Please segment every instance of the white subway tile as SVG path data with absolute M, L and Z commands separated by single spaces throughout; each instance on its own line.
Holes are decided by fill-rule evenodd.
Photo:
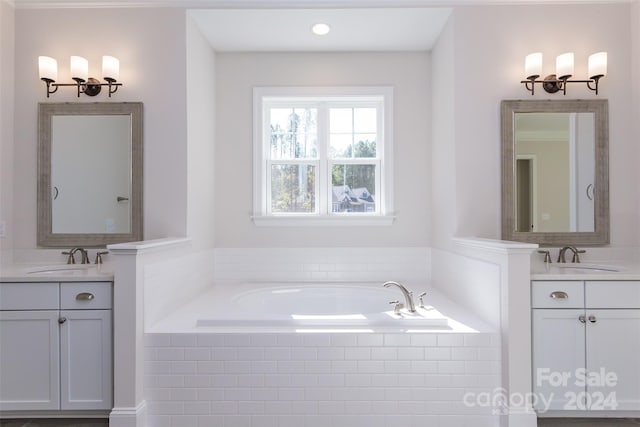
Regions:
M 398 414 L 398 400 L 383 400 L 381 401 L 377 401 L 373 402 L 371 410 L 372 414 L 382 415 L 391 414 Z
M 211 353 L 209 348 L 184 348 L 184 360 L 206 361 L 211 359 Z
M 412 372 L 428 374 L 433 373 L 438 373 L 438 361 L 411 361 L 411 366 Z
M 198 347 L 219 347 L 224 346 L 224 335 L 220 334 L 212 334 L 206 333 L 208 334 L 198 334 L 196 342 Z
M 452 359 L 452 348 L 446 347 L 429 347 L 424 349 L 424 360 L 448 360 Z M 454 350 L 458 348 L 453 348 Z
M 292 405 L 290 401 L 265 401 L 265 414 L 282 415 L 291 414 L 291 407 Z
M 171 400 L 176 401 L 197 401 L 197 390 L 189 388 L 171 388 Z
M 211 427 L 216 426 L 214 427 L 224 426 L 224 421 L 225 417 L 221 415 L 202 415 L 198 417 L 198 422 L 197 427 Z M 154 424 L 150 424 L 148 425 L 155 426 Z
M 220 361 L 197 361 L 197 374 L 208 374 L 223 373 L 225 369 L 224 362 Z
M 395 346 L 395 347 L 411 345 L 411 338 L 412 334 L 399 334 L 384 334 L 383 338 L 385 346 Z
M 156 387 L 163 388 L 161 387 L 178 388 L 184 387 L 184 376 L 180 375 L 157 375 L 156 378 Z
M 448 334 L 437 334 L 437 345 L 441 347 L 449 347 L 464 346 L 464 334 L 457 334 L 452 333 Z
M 362 363 L 369 362 L 367 361 L 363 362 L 354 360 L 335 360 L 329 363 L 331 363 L 330 373 L 331 371 L 335 374 L 346 374 L 350 373 L 359 372 L 359 364 Z
M 318 401 L 297 400 L 292 402 L 291 413 L 294 414 L 299 414 L 308 416 L 310 415 L 314 415 L 318 413 Z M 308 421 L 308 417 L 306 417 L 305 422 Z M 304 393 L 302 393 L 302 394 L 304 398 Z
M 224 334 L 224 345 L 227 347 L 246 347 L 251 346 L 251 334 Z
M 313 347 L 327 347 L 331 345 L 331 338 L 329 334 L 303 334 L 303 345 Z
M 398 349 L 398 360 L 415 360 L 417 361 L 426 359 L 424 355 L 425 351 L 422 347 L 402 347 Z
M 183 402 L 176 402 L 156 401 L 148 402 L 148 410 L 150 415 L 177 415 L 184 414 L 184 406 Z
M 501 366 L 500 362 L 496 361 L 465 361 L 466 367 L 466 372 L 472 374 L 496 374 L 500 373 Z
M 345 414 L 355 414 L 362 415 L 371 413 L 372 405 L 372 401 L 345 401 Z
M 383 334 L 359 334 L 358 337 L 358 346 L 366 347 L 381 346 L 383 345 Z
M 340 414 L 344 414 L 345 410 L 345 401 L 318 401 L 318 414 L 328 414 L 333 415 Z
M 304 427 L 328 427 L 332 426 L 332 415 L 314 415 L 305 417 L 305 422 Z M 299 425 L 295 427 L 300 427 Z
M 247 415 L 229 415 L 224 417 L 224 427 L 251 427 L 252 420 L 251 416 Z
M 324 401 L 331 401 L 332 388 L 311 388 L 309 387 L 304 389 L 305 400 L 310 401 L 315 401 L 319 402 Z
M 500 361 L 501 357 L 501 352 L 499 347 L 492 347 L 488 348 L 477 348 L 477 359 L 487 361 Z
M 304 425 L 305 421 L 305 417 L 300 415 L 279 415 L 278 418 L 279 427 L 299 427 Z
M 148 414 L 147 417 L 147 421 L 148 425 L 152 425 L 155 427 L 172 427 L 171 422 L 171 416 L 167 415 L 158 415 Z
M 235 348 L 227 347 L 223 347 L 219 348 L 211 348 L 211 360 L 220 361 L 233 361 L 238 360 L 239 349 Z
M 264 360 L 273 361 L 283 361 L 292 359 L 292 353 L 291 348 L 272 347 L 264 348 Z
M 411 345 L 415 346 L 430 347 L 437 346 L 437 339 L 438 335 L 431 333 L 416 333 L 414 334 L 410 334 Z
M 197 425 L 197 415 L 171 415 L 171 427 L 193 427 Z
M 146 374 L 172 374 L 171 363 L 170 361 L 148 361 L 144 363 L 145 369 Z
M 278 390 L 278 400 L 283 401 L 304 401 L 304 388 L 282 388 Z
M 478 349 L 474 347 L 452 347 L 451 350 L 451 360 L 463 360 L 468 361 L 477 360 L 478 356 Z
M 224 401 L 224 390 L 215 388 L 206 388 L 204 389 L 197 389 L 197 399 L 200 401 Z
M 253 373 L 258 373 L 263 374 L 270 373 L 274 373 L 278 372 L 278 361 L 268 361 L 250 361 L 250 371 Z
M 197 366 L 196 362 L 190 361 L 171 361 L 171 374 L 195 374 L 197 371 Z
M 442 374 L 462 374 L 466 372 L 465 367 L 465 362 L 461 361 L 438 361 L 438 372 Z
M 317 356 L 318 360 L 345 360 L 345 349 L 341 347 L 329 347 L 327 348 L 319 348 L 317 351 Z
M 344 385 L 348 387 L 367 387 L 372 385 L 372 375 L 368 374 L 345 374 L 344 379 L 345 383 Z
M 244 401 L 238 402 L 238 413 L 245 415 L 259 415 L 265 413 L 265 401 L 253 401 Z
M 216 414 L 238 414 L 238 402 L 228 401 L 210 401 L 211 409 L 211 413 Z M 225 421 L 226 424 L 226 418 Z
M 183 376 L 184 382 L 184 386 L 187 387 L 199 388 L 210 387 L 211 383 L 211 377 L 208 375 L 204 375 L 187 375 Z
M 414 372 L 412 368 L 412 362 L 405 360 L 400 361 L 398 360 L 393 360 L 389 361 L 384 361 L 384 366 L 385 372 L 390 373 L 409 373 Z
M 265 383 L 264 374 L 252 374 L 248 375 L 242 374 L 243 375 L 238 375 L 237 379 L 239 387 L 263 387 Z
M 311 347 L 295 347 L 290 349 L 291 351 L 291 355 L 290 359 L 293 360 L 307 361 L 312 360 L 317 360 L 317 348 Z M 281 360 L 286 360 L 285 358 Z
M 170 335 L 170 345 L 173 347 L 195 347 L 197 342 L 196 334 L 179 333 L 175 333 Z
M 371 360 L 371 348 L 365 347 L 346 347 L 345 350 L 345 360 Z
M 259 389 L 251 389 L 251 399 L 255 401 L 273 401 L 278 400 L 278 389 L 273 388 L 269 388 Z
M 238 386 L 238 375 L 232 374 L 215 374 L 210 376 L 211 387 L 234 387 Z
M 328 373 L 332 372 L 332 368 L 333 364 L 342 362 L 340 361 L 335 361 L 317 360 L 304 361 L 304 368 L 303 372 L 313 373 L 317 374 Z
M 167 402 L 173 400 L 171 395 L 172 389 L 168 388 L 156 388 L 154 389 L 149 389 L 145 391 L 145 397 L 150 401 L 158 402 L 160 401 Z
M 305 373 L 305 361 L 277 361 L 277 373 Z
M 252 388 L 224 388 L 224 401 L 248 401 L 252 399 L 251 392 Z
M 257 347 L 274 347 L 278 345 L 278 334 L 268 334 L 256 333 L 250 335 L 250 345 Z
M 354 347 L 358 345 L 357 336 L 356 334 L 333 334 L 330 336 L 331 346 L 336 347 Z
M 167 347 L 171 345 L 171 334 L 157 333 L 146 333 L 144 336 L 144 345 L 147 347 Z
M 290 386 L 295 387 L 316 387 L 318 384 L 318 379 L 319 375 L 311 373 L 306 373 L 302 374 L 292 374 L 290 380 Z
M 265 359 L 264 352 L 264 348 L 258 348 L 251 347 L 247 348 L 241 348 L 238 352 L 237 356 L 238 360 L 260 361 Z
M 398 354 L 399 350 L 404 350 L 393 347 L 375 347 L 371 349 L 371 360 L 398 360 Z
M 224 372 L 232 374 L 236 374 L 251 373 L 251 366 L 252 362 L 246 361 L 223 361 L 224 368 Z
M 327 387 L 343 387 L 345 384 L 345 374 L 324 374 L 318 376 L 317 385 Z
M 291 386 L 291 382 L 292 376 L 291 374 L 264 374 L 265 387 L 287 387 Z
M 394 374 L 372 374 L 372 386 L 377 387 L 390 387 L 397 386 L 400 384 L 398 375 Z M 408 385 L 407 383 L 402 385 Z
M 184 360 L 184 356 L 185 350 L 184 348 L 178 348 L 169 347 L 165 348 L 156 348 L 156 360 L 163 361 L 179 361 Z

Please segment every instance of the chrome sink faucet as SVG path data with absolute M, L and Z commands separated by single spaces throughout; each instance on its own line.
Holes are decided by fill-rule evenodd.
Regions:
M 411 313 L 415 313 L 416 311 L 415 306 L 413 300 L 413 296 L 412 292 L 408 291 L 402 284 L 392 281 L 387 281 L 382 285 L 387 288 L 394 286 L 400 289 L 403 294 L 405 298 L 407 310 Z
M 564 246 L 566 247 L 561 248 L 558 255 L 558 259 L 557 262 L 560 263 L 566 263 L 565 253 L 568 249 L 569 250 L 574 253 L 573 254 L 572 261 L 570 262 L 576 263 L 580 263 L 580 261 L 579 254 L 587 252 L 584 250 L 579 250 L 574 246 Z
M 76 247 L 77 248 L 73 248 L 69 251 L 62 252 L 62 254 L 67 255 L 68 255 L 67 262 L 67 264 L 74 264 L 76 263 L 75 258 L 75 253 L 80 251 L 81 255 L 81 264 L 90 264 L 88 253 L 84 248 Z

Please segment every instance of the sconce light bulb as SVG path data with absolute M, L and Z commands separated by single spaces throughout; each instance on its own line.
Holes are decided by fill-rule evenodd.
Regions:
M 542 54 L 543 53 L 539 52 L 529 54 L 525 58 L 525 75 L 528 80 L 534 80 L 540 76 L 542 72 Z
M 57 72 L 57 61 L 53 58 L 46 56 L 39 56 L 38 59 L 39 69 L 39 73 L 40 79 L 44 80 L 48 80 L 53 82 L 57 81 L 58 77 Z
M 602 77 L 607 74 L 607 52 L 599 52 L 593 54 L 589 56 L 588 61 L 588 68 L 589 78 L 593 79 Z
M 566 79 L 572 76 L 574 72 L 574 56 L 573 52 L 570 52 L 559 55 L 556 59 L 556 74 L 558 79 Z
M 88 60 L 82 57 L 78 56 L 70 56 L 70 67 L 71 75 L 72 79 L 79 81 L 84 82 L 88 80 Z
M 119 81 L 119 60 L 112 56 L 103 56 L 102 61 L 102 68 L 103 78 L 108 81 Z

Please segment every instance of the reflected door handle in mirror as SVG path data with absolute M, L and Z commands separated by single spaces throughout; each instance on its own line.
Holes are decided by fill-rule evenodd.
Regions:
M 593 184 L 589 184 L 586 188 L 586 195 L 589 200 L 593 200 L 594 194 L 594 186 Z
M 562 291 L 555 291 L 551 293 L 550 296 L 553 299 L 566 299 L 568 298 L 568 294 L 566 292 Z
M 55 186 L 53 187 L 54 193 L 53 200 L 56 200 L 58 198 L 59 192 L 58 188 Z
M 116 200 L 118 201 L 116 202 L 128 201 L 129 199 L 128 197 L 118 196 L 117 196 Z

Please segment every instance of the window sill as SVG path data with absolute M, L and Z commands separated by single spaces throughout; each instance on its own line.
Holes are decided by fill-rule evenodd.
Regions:
M 363 215 L 353 216 L 339 216 L 316 216 L 312 217 L 306 216 L 253 216 L 252 219 L 255 225 L 259 227 L 312 227 L 357 226 L 391 226 L 395 220 L 395 216 L 388 215 L 382 216 L 367 216 Z

